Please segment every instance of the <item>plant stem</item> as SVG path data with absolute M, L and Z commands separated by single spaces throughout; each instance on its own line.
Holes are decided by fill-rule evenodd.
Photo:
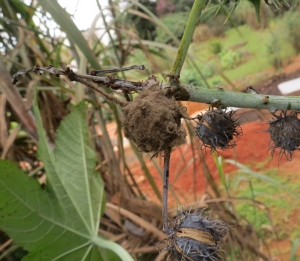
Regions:
M 211 88 L 211 89 L 181 84 L 181 88 L 185 90 L 188 93 L 189 97 L 188 99 L 178 99 L 181 100 L 185 100 L 189 101 L 205 103 L 210 104 L 217 101 L 221 102 L 222 106 L 227 107 L 250 108 L 275 110 L 300 110 L 300 101 L 299 96 L 283 96 L 267 95 L 247 93 L 230 91 L 219 88 Z
M 164 153 L 164 166 L 163 185 L 163 193 L 162 206 L 163 224 L 163 231 L 168 234 L 169 234 L 170 229 L 168 223 L 168 188 L 169 176 L 170 158 L 171 152 L 171 148 L 168 148 Z
M 177 54 L 172 70 L 170 74 L 175 76 L 179 76 L 186 57 L 190 43 L 191 43 L 193 35 L 198 23 L 200 16 L 201 13 L 204 7 L 206 0 L 195 0 L 191 11 L 189 17 L 179 48 Z

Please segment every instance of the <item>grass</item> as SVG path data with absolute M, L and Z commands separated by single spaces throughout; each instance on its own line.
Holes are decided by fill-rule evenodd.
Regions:
M 299 238 L 300 233 L 299 218 L 295 217 L 295 212 L 298 208 L 298 204 L 294 203 L 296 199 L 286 192 L 275 187 L 271 184 L 245 175 L 241 172 L 238 172 L 231 176 L 232 180 L 232 186 L 230 189 L 231 196 L 235 197 L 253 199 L 260 201 L 267 206 L 270 210 L 273 222 L 281 239 L 289 237 L 291 240 Z M 267 231 L 262 228 L 268 226 L 269 227 L 271 224 L 266 210 L 256 207 L 250 202 L 246 201 L 244 202 L 237 203 L 236 210 L 250 222 L 254 225 L 259 234 L 265 235 Z M 285 173 L 285 176 L 278 175 L 278 170 L 273 168 L 260 172 L 271 178 L 283 184 L 292 191 L 300 191 L 300 186 L 299 182 L 290 182 L 293 180 L 295 173 Z

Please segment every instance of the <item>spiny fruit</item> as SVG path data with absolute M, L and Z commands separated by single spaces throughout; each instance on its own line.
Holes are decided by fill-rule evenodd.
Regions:
M 172 223 L 167 240 L 167 247 L 163 250 L 169 250 L 171 254 L 175 255 L 176 259 L 182 261 L 218 261 L 223 260 L 220 254 L 221 249 L 219 245 L 220 241 L 228 235 L 229 229 L 228 225 L 225 222 L 215 219 L 211 214 L 204 212 L 204 208 L 199 214 L 195 213 L 179 212 L 178 216 Z
M 222 150 L 228 148 L 233 148 L 236 144 L 233 137 L 237 137 L 243 133 L 239 125 L 238 121 L 233 119 L 234 111 L 227 111 L 220 108 L 216 109 L 211 109 L 202 115 L 198 115 L 196 118 L 198 121 L 196 128 L 196 134 L 203 144 L 203 146 L 211 148 L 211 153 L 217 149 L 221 149 Z
M 139 150 L 143 152 L 153 152 L 156 154 L 162 151 L 164 151 L 171 147 L 178 146 L 186 142 L 186 132 L 181 123 L 181 119 L 183 116 L 181 109 L 176 103 L 175 99 L 171 97 L 169 99 L 166 95 L 168 91 L 163 89 L 158 90 L 144 89 L 135 99 L 134 101 L 127 104 L 122 108 L 122 110 L 124 117 L 123 123 L 125 136 L 136 144 Z
M 284 154 L 288 161 L 292 161 L 292 154 L 294 150 L 299 150 L 300 142 L 300 122 L 297 116 L 299 112 L 295 111 L 291 112 L 288 116 L 286 111 L 282 111 L 279 115 L 272 113 L 275 118 L 267 122 L 270 124 L 270 125 L 267 131 L 270 133 L 269 150 L 270 148 L 272 157 L 276 148 L 280 148 L 279 156 L 279 160 Z

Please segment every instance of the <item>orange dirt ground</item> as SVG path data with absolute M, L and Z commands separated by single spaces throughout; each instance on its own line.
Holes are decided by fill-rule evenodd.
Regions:
M 299 172 L 300 168 L 300 152 L 293 153 L 293 162 L 287 162 L 284 157 L 278 163 L 278 151 L 274 153 L 273 160 L 268 151 L 269 134 L 263 131 L 269 127 L 263 122 L 252 122 L 242 125 L 243 135 L 238 139 L 236 148 L 222 151 L 218 154 L 224 159 L 231 159 L 248 166 L 253 170 L 256 170 L 258 166 L 263 164 L 265 168 L 276 167 L 279 173 L 292 172 Z M 204 177 L 202 165 L 199 156 L 198 150 L 195 148 L 196 161 L 191 160 L 193 155 L 190 143 L 189 145 L 183 145 L 173 150 L 171 155 L 170 180 L 171 185 L 181 200 L 182 205 L 195 201 L 205 192 L 206 186 L 206 182 Z M 140 189 L 152 200 L 160 204 L 151 187 L 146 178 L 144 178 L 138 163 L 130 169 L 134 174 Z M 215 180 L 218 181 L 219 179 L 217 168 L 213 157 L 208 150 L 203 150 L 206 165 Z M 161 176 L 154 165 L 149 161 L 148 166 L 151 174 L 159 189 L 162 187 L 162 180 Z M 228 163 L 224 163 L 224 173 L 227 174 L 235 170 L 236 167 Z M 170 192 L 170 202 L 173 207 L 177 203 Z M 163 157 L 158 159 L 162 167 Z M 194 177 L 194 163 L 196 171 L 196 177 Z M 196 191 L 196 198 L 193 192 Z

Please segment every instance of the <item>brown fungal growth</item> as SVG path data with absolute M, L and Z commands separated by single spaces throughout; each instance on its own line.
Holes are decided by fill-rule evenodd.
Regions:
M 181 110 L 176 103 L 174 98 L 170 98 L 166 97 L 167 90 L 158 90 L 144 89 L 135 99 L 134 101 L 127 104 L 121 109 L 124 115 L 123 125 L 125 137 L 133 141 L 141 152 L 154 152 L 155 154 L 168 149 L 168 148 L 180 145 L 186 142 L 186 132 L 181 123 L 181 119 L 183 116 Z
M 286 111 L 279 114 L 281 115 L 272 114 L 276 117 L 268 122 L 270 125 L 266 131 L 270 133 L 269 149 L 271 152 L 272 158 L 276 148 L 280 148 L 279 157 L 279 161 L 283 155 L 284 155 L 288 161 L 292 161 L 292 154 L 294 150 L 299 150 L 300 142 L 300 122 L 297 116 L 299 112 L 295 111 L 291 112 L 288 116 Z

